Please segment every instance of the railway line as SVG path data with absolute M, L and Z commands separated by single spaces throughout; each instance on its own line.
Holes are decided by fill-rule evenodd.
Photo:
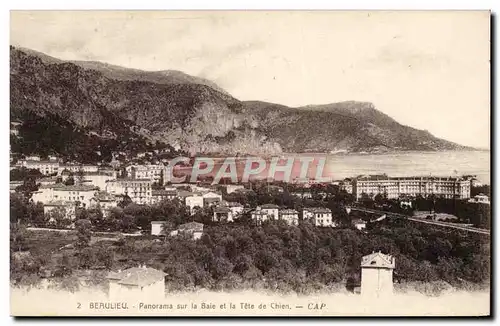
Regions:
M 350 209 L 367 213 L 377 214 L 397 217 L 406 219 L 414 222 L 426 224 L 433 225 L 465 231 L 490 236 L 490 230 L 484 229 L 452 223 L 436 221 L 417 218 L 402 214 L 390 212 L 371 209 L 358 207 L 350 207 Z

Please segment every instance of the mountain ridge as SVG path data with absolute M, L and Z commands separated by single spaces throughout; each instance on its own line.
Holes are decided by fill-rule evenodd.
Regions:
M 272 154 L 284 152 L 382 152 L 410 150 L 466 150 L 471 148 L 434 137 L 429 132 L 402 125 L 387 115 L 376 109 L 372 103 L 351 101 L 293 108 L 277 104 L 258 101 L 240 101 L 211 82 L 176 71 L 172 73 L 150 72 L 125 68 L 97 62 L 70 62 L 61 60 L 30 50 L 10 47 L 11 119 L 22 119 L 26 112 L 42 117 L 50 113 L 102 138 L 114 139 L 120 142 L 128 141 L 123 137 L 138 137 L 149 143 L 160 142 L 184 149 L 193 154 L 237 154 Z

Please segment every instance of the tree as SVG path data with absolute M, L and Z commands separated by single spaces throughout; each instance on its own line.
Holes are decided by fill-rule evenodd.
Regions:
M 97 248 L 96 257 L 96 258 L 100 265 L 101 263 L 106 269 L 110 270 L 113 264 L 113 252 L 103 247 L 99 247 Z
M 100 208 L 98 207 L 94 207 L 87 210 L 88 219 L 91 221 L 92 225 L 95 230 L 104 231 L 106 231 L 108 224 L 106 220 L 105 220 L 102 212 Z
M 124 214 L 122 219 L 119 224 L 120 226 L 121 231 L 125 233 L 129 233 L 137 230 L 137 227 L 134 221 L 135 221 L 135 219 L 132 215 Z
M 33 192 L 37 191 L 39 187 L 38 183 L 37 185 L 34 178 L 30 177 L 29 177 L 24 180 L 24 181 L 22 185 L 19 186 L 14 190 L 18 193 L 24 194 L 25 198 L 31 198 Z
M 60 229 L 68 227 L 72 223 L 70 218 L 68 216 L 66 208 L 62 206 L 58 206 L 50 210 L 47 214 L 47 216 L 49 220 L 55 227 Z
M 77 234 L 77 236 L 76 247 L 81 249 L 82 248 L 88 247 L 91 240 L 92 233 L 91 228 L 92 226 L 90 220 L 86 219 L 80 219 L 75 222 L 75 226 Z
M 12 194 L 10 197 L 10 222 L 13 223 L 27 222 L 28 209 L 25 197 L 19 194 Z
M 94 251 L 89 247 L 85 247 L 81 249 L 79 253 L 79 264 L 81 268 L 89 269 L 90 268 L 97 262 L 96 256 Z M 84 220 L 79 220 L 82 221 Z
M 28 207 L 28 209 L 29 223 L 37 227 L 46 227 L 49 220 L 48 216 L 45 215 L 44 211 L 44 207 L 43 203 L 39 202 L 35 203 L 37 204 L 31 203 Z
M 74 178 L 77 179 L 73 181 L 75 181 L 79 184 L 82 184 L 84 180 L 85 176 L 85 171 L 84 173 L 83 169 L 79 169 L 75 174 Z
M 17 168 L 10 170 L 10 180 L 13 181 L 23 181 L 29 179 L 34 179 L 42 177 L 44 175 L 37 169 L 28 169 L 25 167 L 20 167 L 22 168 Z
M 75 185 L 75 180 L 73 176 L 69 176 L 63 183 L 64 185 L 69 186 Z
M 10 246 L 11 250 L 20 251 L 24 250 L 26 245 L 26 228 L 22 225 L 15 224 L 11 224 L 10 231 Z
M 122 195 L 122 199 L 117 205 L 118 207 L 123 208 L 127 207 L 128 205 L 132 203 L 132 201 L 130 197 L 126 194 L 123 197 Z

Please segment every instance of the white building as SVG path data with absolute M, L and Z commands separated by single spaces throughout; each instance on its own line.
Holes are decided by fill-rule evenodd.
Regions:
M 469 200 L 470 203 L 478 203 L 490 205 L 490 202 L 489 197 L 483 194 L 478 194 Z
M 103 217 L 108 217 L 109 213 L 113 208 L 117 207 L 119 200 L 116 196 L 105 192 L 106 191 L 99 191 L 90 201 L 90 207 L 93 208 L 100 208 L 103 214 Z
M 218 205 L 221 203 L 222 199 L 222 195 L 214 192 L 207 192 L 202 195 L 204 199 L 204 206 L 208 206 L 207 207 L 211 206 Z
M 251 219 L 257 224 L 261 224 L 261 223 L 266 221 L 269 220 L 269 216 L 267 212 L 260 210 L 256 210 L 251 212 Z
M 234 220 L 233 213 L 230 208 L 222 206 L 220 207 L 216 207 L 214 210 L 212 221 L 217 222 L 231 222 Z
M 171 200 L 177 197 L 177 191 L 175 190 L 166 190 L 160 189 L 158 190 L 152 190 L 152 199 L 151 204 L 156 204 L 164 200 Z
M 138 204 L 152 204 L 152 189 L 151 189 L 153 181 L 149 179 L 132 179 L 126 178 L 122 179 L 111 180 L 107 181 L 106 188 L 106 192 L 116 195 L 128 195 L 132 201 Z
M 42 174 L 47 175 L 55 174 L 56 172 L 57 174 L 60 169 L 59 164 L 59 162 L 48 161 L 34 160 L 25 160 L 21 162 L 20 161 L 21 167 L 22 166 L 28 169 L 35 169 L 39 170 Z
M 188 208 L 189 207 L 191 214 L 195 214 L 194 213 L 196 207 L 203 208 L 204 206 L 204 197 L 199 194 L 193 193 L 192 195 L 185 197 L 185 204 Z
M 149 164 L 147 165 L 131 165 L 126 167 L 126 170 L 129 177 L 133 179 L 148 179 L 154 182 L 160 182 L 161 177 L 165 175 L 165 166 L 161 164 Z M 165 179 L 164 177 L 164 182 L 166 182 Z
M 167 221 L 151 221 L 151 235 L 159 236 L 160 235 L 165 235 L 165 229 L 164 229 L 167 224 Z
M 226 189 L 227 194 L 230 194 L 238 190 L 239 189 L 244 189 L 244 186 L 242 185 L 224 185 L 224 186 Z
M 376 194 L 386 195 L 388 199 L 393 199 L 401 197 L 399 196 L 412 197 L 420 196 L 427 197 L 430 195 L 446 198 L 466 199 L 470 198 L 471 184 L 471 178 L 465 177 L 389 177 L 386 175 L 372 175 L 370 176 L 359 176 L 353 180 L 353 190 L 356 200 L 360 199 L 363 193 L 371 197 L 378 195 Z
M 46 215 L 53 211 L 57 209 L 63 209 L 63 210 L 65 214 L 65 218 L 72 221 L 75 220 L 76 216 L 76 207 L 74 203 L 75 202 L 71 202 L 59 200 L 60 201 L 51 201 L 47 203 L 44 204 L 44 214 Z M 48 222 L 55 222 L 55 220 L 51 217 Z
M 331 210 L 327 208 L 317 207 L 309 207 L 303 209 L 303 220 L 309 220 L 316 226 L 325 227 L 329 227 L 336 226 L 336 224 L 333 220 L 332 214 Z
M 165 277 L 167 274 L 161 271 L 144 266 L 131 268 L 123 271 L 113 272 L 108 274 L 107 278 L 109 281 L 109 292 L 108 294 L 111 300 L 121 300 L 121 301 L 129 299 L 135 300 L 140 299 L 146 299 L 151 300 L 158 299 L 160 300 L 164 298 L 165 294 Z
M 53 187 L 53 200 L 59 200 L 75 202 L 79 202 L 85 207 L 89 207 L 92 199 L 96 194 L 99 188 L 92 186 L 77 185 L 71 186 L 67 186 L 61 185 L 63 186 Z
M 292 225 L 297 226 L 299 223 L 299 212 L 293 209 L 284 209 L 279 211 L 279 219 L 285 221 L 288 225 Z
M 243 205 L 237 202 L 227 202 L 223 201 L 221 204 L 221 206 L 229 208 L 231 211 L 234 219 L 235 218 L 236 218 L 242 214 L 244 209 Z
M 86 184 L 89 184 L 97 187 L 101 190 L 105 190 L 108 181 L 116 179 L 116 174 L 111 172 L 87 172 L 83 174 L 83 179 Z
M 257 209 L 262 211 L 266 214 L 268 215 L 269 219 L 274 220 L 278 220 L 279 218 L 279 206 L 272 204 L 264 204 L 266 205 L 258 206 Z
M 99 169 L 97 165 L 81 164 L 61 164 L 59 167 L 59 173 L 60 173 L 65 170 L 73 173 L 73 174 L 81 172 L 86 173 L 94 173 L 98 172 L 98 168 Z
M 53 193 L 54 188 L 62 186 L 62 184 L 58 184 L 54 185 L 41 185 L 37 191 L 33 192 L 32 197 L 32 201 L 36 203 L 36 202 L 40 202 L 44 204 L 49 202 L 53 200 L 54 196 L 54 191 Z
M 395 260 L 393 256 L 382 254 L 380 251 L 363 257 L 361 263 L 361 295 L 371 297 L 386 297 L 393 294 L 393 271 L 395 268 Z

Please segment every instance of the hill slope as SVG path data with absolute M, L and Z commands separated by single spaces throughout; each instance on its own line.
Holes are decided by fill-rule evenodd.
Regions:
M 255 154 L 270 154 L 279 152 L 380 151 L 407 150 L 436 150 L 467 149 L 462 146 L 436 138 L 427 132 L 401 125 L 388 116 L 375 109 L 371 103 L 350 102 L 294 108 L 263 102 L 240 102 L 211 82 L 176 71 L 148 72 L 109 65 L 97 62 L 66 62 L 34 51 L 10 47 L 11 119 L 35 121 L 47 120 L 56 134 L 73 130 L 79 142 L 104 142 L 109 150 L 130 150 L 131 143 L 138 142 L 143 144 L 161 142 L 196 153 Z M 50 152 L 59 152 L 62 146 L 56 146 L 45 140 L 43 144 L 37 135 L 28 135 L 34 128 L 21 128 L 20 139 L 31 139 L 29 147 L 36 151 L 38 144 Z M 66 152 L 71 151 L 70 146 L 64 146 Z

